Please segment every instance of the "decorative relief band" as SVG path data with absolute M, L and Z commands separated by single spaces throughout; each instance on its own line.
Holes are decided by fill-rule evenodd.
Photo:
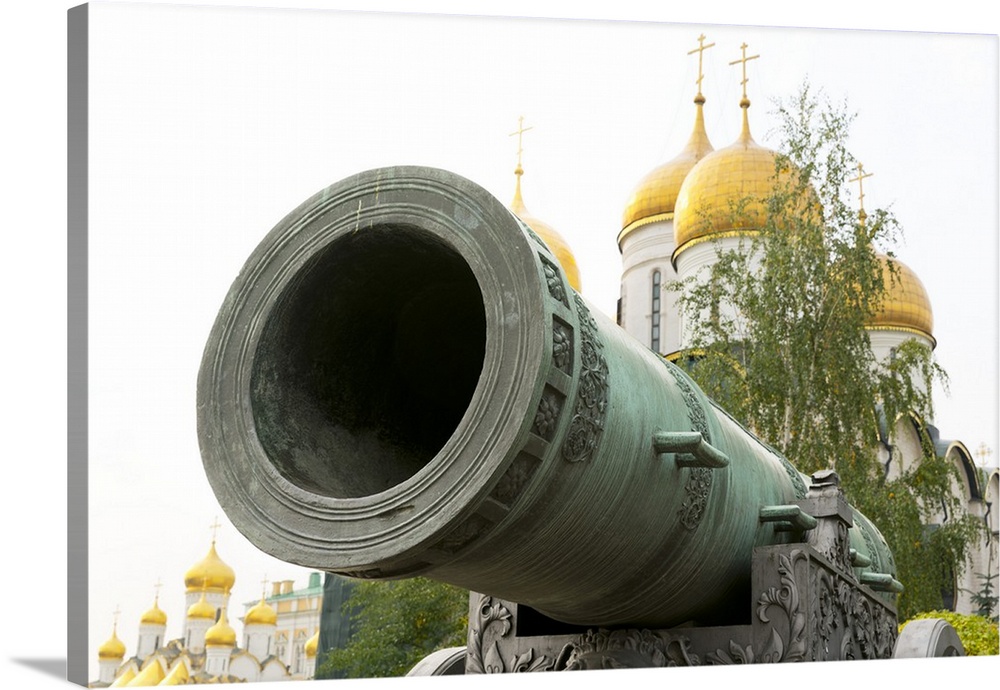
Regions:
M 540 464 L 539 459 L 525 452 L 519 453 L 491 493 L 491 497 L 500 503 L 509 507 L 512 506 L 534 474 Z
M 551 441 L 558 423 L 564 400 L 564 396 L 557 390 L 547 385 L 543 391 L 531 430 L 535 434 L 547 441 Z
M 701 467 L 690 468 L 688 480 L 685 485 L 685 499 L 678 513 L 679 522 L 685 529 L 694 530 L 699 525 L 705 510 L 713 479 L 713 470 Z M 706 442 L 711 442 L 706 413 L 690 383 L 677 366 L 663 360 L 678 386 L 687 408 L 689 419 L 694 430 L 701 433 Z
M 886 564 L 881 563 L 881 553 L 876 546 L 875 541 L 869 529 L 863 524 L 859 524 L 858 527 L 862 534 L 869 552 L 869 555 L 872 562 L 872 569 L 876 572 L 882 573 L 887 571 Z
M 466 673 L 471 674 L 535 672 L 551 670 L 553 662 L 544 655 L 537 654 L 534 648 L 530 648 L 521 654 L 513 657 L 506 663 L 499 650 L 498 642 L 509 634 L 512 628 L 512 615 L 502 601 L 491 596 L 481 595 L 474 617 L 470 616 L 470 634 L 468 639 Z
M 568 375 L 572 375 L 573 363 L 573 331 L 571 327 L 560 319 L 554 316 L 553 319 L 552 330 L 553 342 L 552 353 L 554 366 Z
M 549 260 L 544 256 L 539 254 L 545 277 L 547 287 L 552 297 L 566 306 L 569 306 L 565 288 L 558 268 Z
M 533 241 L 545 250 L 549 250 L 547 243 L 539 237 L 537 233 L 525 222 L 515 215 L 514 217 L 518 222 L 520 226 L 529 236 Z
M 553 671 L 653 667 L 699 666 L 699 657 L 690 651 L 691 644 L 688 638 L 682 635 L 673 635 L 668 632 L 634 629 L 589 629 L 581 636 L 564 647 L 555 663 Z
M 692 469 L 685 487 L 685 499 L 678 513 L 679 522 L 688 530 L 694 530 L 699 524 L 706 509 L 713 478 L 713 471 L 708 468 L 697 467 Z
M 493 526 L 491 522 L 476 512 L 459 525 L 447 535 L 437 544 L 437 548 L 447 553 L 454 554 L 479 537 Z
M 574 297 L 581 330 L 580 356 L 581 362 L 578 385 L 578 392 L 572 420 L 562 450 L 563 458 L 572 463 L 589 460 L 597 447 L 603 432 L 608 403 L 608 364 L 601 351 L 604 346 L 598 336 L 596 323 L 582 299 L 574 292 Z
M 781 462 L 787 475 L 793 484 L 797 499 L 804 499 L 807 495 L 807 489 L 802 477 L 798 471 L 784 455 L 775 451 L 775 454 Z

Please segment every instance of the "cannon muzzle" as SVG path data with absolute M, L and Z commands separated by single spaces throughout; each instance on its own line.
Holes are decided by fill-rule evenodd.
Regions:
M 274 228 L 253 252 L 224 300 L 206 347 L 198 379 L 198 430 L 204 466 L 219 501 L 234 525 L 259 548 L 285 561 L 359 578 L 396 578 L 421 575 L 529 605 L 553 619 L 574 624 L 667 626 L 716 618 L 749 587 L 752 548 L 797 539 L 809 522 L 780 512 L 806 495 L 802 475 L 707 399 L 684 372 L 638 343 L 574 292 L 545 244 L 488 192 L 460 176 L 433 168 L 395 167 L 364 172 L 328 187 L 301 205 Z M 884 542 L 865 520 L 854 519 L 852 542 L 860 559 L 888 563 Z

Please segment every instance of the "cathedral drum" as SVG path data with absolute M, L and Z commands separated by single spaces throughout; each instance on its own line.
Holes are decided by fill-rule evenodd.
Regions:
M 232 522 L 255 546 L 284 561 L 358 578 L 425 576 L 528 606 L 554 621 L 578 625 L 664 628 L 690 622 L 702 625 L 743 623 L 750 598 L 753 549 L 802 541 L 817 521 L 801 509 L 810 481 L 711 402 L 682 370 L 638 343 L 574 292 L 546 244 L 487 191 L 456 174 L 429 168 L 395 167 L 363 172 L 322 190 L 283 219 L 252 253 L 226 297 L 207 343 L 198 379 L 198 432 L 209 483 Z M 844 566 L 876 589 L 898 589 L 890 552 L 875 527 L 847 508 L 841 537 Z

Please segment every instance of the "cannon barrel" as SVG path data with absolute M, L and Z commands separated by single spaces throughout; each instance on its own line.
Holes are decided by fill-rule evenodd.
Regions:
M 530 229 L 484 189 L 455 174 L 431 168 L 395 167 L 363 172 L 322 190 L 283 219 L 254 250 L 226 296 L 206 345 L 198 382 L 198 432 L 204 464 L 211 485 L 231 521 L 254 545 L 284 561 L 364 579 L 425 576 L 528 605 L 554 619 L 572 624 L 670 626 L 689 621 L 715 621 L 747 592 L 752 548 L 799 539 L 807 520 L 780 512 L 806 495 L 806 479 L 711 402 L 683 371 L 634 340 L 571 289 L 555 258 Z M 850 539 L 860 562 L 891 563 L 878 531 L 856 516 Z

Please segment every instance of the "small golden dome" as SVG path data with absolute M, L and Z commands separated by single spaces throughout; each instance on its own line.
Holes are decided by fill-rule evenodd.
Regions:
M 304 646 L 304 650 L 307 658 L 313 658 L 317 655 L 319 640 L 319 631 L 317 630 L 315 634 L 307 640 Z
M 926 289 L 914 271 L 897 259 L 880 254 L 877 256 L 882 264 L 882 272 L 885 288 L 885 295 L 882 303 L 869 327 L 874 330 L 897 330 L 914 332 L 927 338 L 933 346 L 937 344 L 933 336 L 933 315 L 929 298 Z M 892 275 L 889 264 L 890 260 L 897 271 Z
M 624 211 L 622 222 L 622 230 L 618 237 L 619 247 L 624 237 L 633 229 L 658 220 L 666 220 L 673 217 L 677 198 L 684 180 L 693 167 L 703 158 L 714 150 L 705 130 L 703 109 L 704 97 L 699 94 L 695 99 L 696 113 L 694 128 L 687 144 L 680 154 L 668 162 L 654 169 L 642 178 L 632 193 Z
M 186 572 L 184 582 L 188 592 L 199 591 L 204 589 L 229 593 L 235 583 L 236 578 L 233 569 L 219 558 L 213 540 L 208 554 L 201 560 L 195 564 Z
M 158 596 L 154 601 L 153 606 L 143 614 L 140 620 L 140 624 L 156 625 L 165 626 L 167 622 L 167 617 L 164 611 L 161 610 L 158 605 Z
M 546 245 L 556 258 L 566 275 L 568 281 L 573 289 L 580 293 L 581 283 L 579 269 L 573 254 L 564 238 L 551 226 L 530 214 L 525 205 L 521 195 L 520 178 L 523 173 L 522 169 L 519 165 L 515 172 L 517 176 L 515 195 L 510 207 L 514 214 L 532 229 Z
M 219 620 L 205 632 L 205 647 L 236 647 L 236 634 L 234 629 L 230 626 L 228 622 L 225 608 L 223 607 Z
M 216 616 L 216 608 L 207 601 L 204 589 L 199 600 L 190 606 L 187 611 L 187 617 L 190 619 L 201 619 L 214 620 Z
M 681 186 L 675 207 L 674 233 L 675 237 L 675 257 L 688 246 L 723 234 L 749 234 L 760 230 L 767 223 L 767 200 L 779 189 L 779 185 L 792 183 L 792 170 L 777 170 L 778 153 L 758 145 L 750 134 L 747 113 L 749 102 L 745 100 L 740 104 L 743 108 L 743 127 L 740 137 L 732 145 L 708 154 L 692 168 Z M 809 198 L 802 206 L 803 214 L 808 207 L 818 210 L 816 194 L 810 190 Z M 734 214 L 734 205 L 744 204 L 738 214 Z
M 111 637 L 99 647 L 98 652 L 99 659 L 104 660 L 116 659 L 117 660 L 123 659 L 126 651 L 125 645 L 117 636 L 115 627 Z
M 273 625 L 277 625 L 277 613 L 262 597 L 260 601 L 249 610 L 245 616 L 244 621 L 244 625 L 256 624 Z

